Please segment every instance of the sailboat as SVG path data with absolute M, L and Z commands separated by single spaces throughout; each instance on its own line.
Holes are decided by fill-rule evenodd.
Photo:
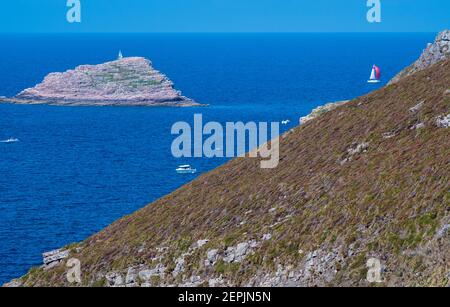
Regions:
M 119 60 L 123 59 L 123 55 L 121 50 L 120 49 L 118 56 L 118 60 Z
M 368 80 L 368 83 L 377 83 L 381 82 L 381 71 L 379 67 L 375 65 L 374 64 L 371 73 L 370 80 Z

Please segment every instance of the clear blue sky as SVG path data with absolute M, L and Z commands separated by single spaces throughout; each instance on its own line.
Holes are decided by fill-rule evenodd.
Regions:
M 382 0 L 382 22 L 378 24 L 369 24 L 366 19 L 366 0 L 81 0 L 82 8 L 82 22 L 78 24 L 69 24 L 66 20 L 66 0 L 1 0 L 0 5 L 0 32 L 6 33 L 59 32 L 67 33 L 78 32 L 370 32 L 374 31 L 401 32 L 436 32 L 445 28 L 450 28 L 450 0 Z

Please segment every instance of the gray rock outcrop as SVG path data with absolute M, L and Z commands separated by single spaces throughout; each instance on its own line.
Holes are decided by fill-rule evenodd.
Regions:
M 446 114 L 448 115 L 443 115 L 439 117 L 436 119 L 436 123 L 439 128 L 449 128 L 450 126 L 450 114 Z
M 438 62 L 450 57 L 450 30 L 445 30 L 438 34 L 434 43 L 430 43 L 424 51 L 418 60 L 410 66 L 403 70 L 391 80 L 389 84 L 392 84 L 419 71 L 423 70 L 433 65 Z
M 312 110 L 310 114 L 304 117 L 301 117 L 299 121 L 300 125 L 302 125 L 308 122 L 313 120 L 321 115 L 333 110 L 340 106 L 341 106 L 349 102 L 349 100 L 344 100 L 346 101 L 341 101 L 330 103 L 328 103 L 322 106 L 320 106 Z

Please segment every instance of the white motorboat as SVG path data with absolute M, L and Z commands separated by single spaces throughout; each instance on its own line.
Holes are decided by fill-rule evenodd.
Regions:
M 189 165 L 180 165 L 176 170 L 177 173 L 182 174 L 193 174 L 197 172 L 197 170 L 191 166 Z

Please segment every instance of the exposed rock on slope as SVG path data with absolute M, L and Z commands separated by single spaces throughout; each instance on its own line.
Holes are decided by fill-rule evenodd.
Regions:
M 433 65 L 438 62 L 450 57 L 450 30 L 446 30 L 440 33 L 439 33 L 434 43 L 430 43 L 416 62 L 402 71 L 390 81 L 390 84 L 397 82 L 401 79 L 411 75 L 418 71 L 425 69 Z
M 43 82 L 32 88 L 23 91 L 13 98 L 1 100 L 7 102 L 30 104 L 80 105 L 86 105 L 101 106 L 105 105 L 130 106 L 193 106 L 198 104 L 182 95 L 173 88 L 173 83 L 164 75 L 153 68 L 150 61 L 139 57 L 131 57 L 97 65 L 84 65 L 62 73 L 50 73 Z
M 280 164 L 276 169 L 264 170 L 255 159 L 237 159 L 205 175 L 137 212 L 118 221 L 80 244 L 69 246 L 70 256 L 81 260 L 83 286 L 246 286 L 368 286 L 366 262 L 371 258 L 380 259 L 382 266 L 382 286 L 444 286 L 449 284 L 450 262 L 450 131 L 446 125 L 437 125 L 450 114 L 450 96 L 445 94 L 450 82 L 450 60 L 444 60 L 397 83 L 338 107 L 280 137 Z M 40 286 L 55 286 L 70 285 L 65 278 L 67 268 L 62 264 L 46 271 L 42 268 L 32 269 L 29 274 L 9 285 Z M 423 125 L 421 129 L 411 129 L 419 124 Z
M 312 120 L 325 113 L 335 109 L 336 108 L 349 102 L 349 100 L 345 100 L 347 101 L 342 101 L 331 103 L 326 104 L 322 106 L 320 106 L 316 108 L 308 115 L 304 117 L 300 118 L 300 124 L 304 124 Z

